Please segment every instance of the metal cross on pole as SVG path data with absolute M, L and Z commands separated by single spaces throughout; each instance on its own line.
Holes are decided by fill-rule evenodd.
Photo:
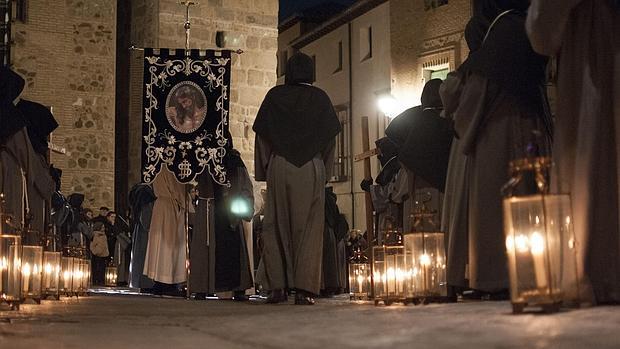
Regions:
M 185 33 L 186 37 L 185 47 L 186 51 L 186 56 L 189 56 L 190 52 L 190 45 L 189 41 L 190 39 L 190 35 L 191 23 L 189 18 L 190 6 L 194 5 L 198 5 L 198 2 L 194 1 L 181 1 L 180 4 L 186 7 L 186 16 L 184 24 Z

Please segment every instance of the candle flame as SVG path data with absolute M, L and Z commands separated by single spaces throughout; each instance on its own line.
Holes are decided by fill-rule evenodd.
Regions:
M 531 236 L 530 237 L 530 247 L 531 253 L 535 255 L 539 255 L 543 253 L 544 249 L 545 242 L 544 238 L 541 234 L 537 232 L 533 232 Z
M 23 275 L 27 277 L 30 276 L 31 272 L 31 268 L 29 264 L 30 263 L 26 263 L 23 268 L 22 271 Z

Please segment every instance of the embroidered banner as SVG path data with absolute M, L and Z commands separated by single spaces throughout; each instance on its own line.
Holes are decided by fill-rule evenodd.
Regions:
M 228 125 L 231 55 L 231 51 L 206 51 L 192 50 L 187 57 L 185 50 L 145 49 L 143 106 L 142 175 L 144 182 L 150 183 L 164 165 L 169 169 L 180 183 L 189 183 L 206 170 L 213 180 L 220 185 L 228 185 L 223 159 L 228 149 L 232 149 L 232 139 L 229 132 Z

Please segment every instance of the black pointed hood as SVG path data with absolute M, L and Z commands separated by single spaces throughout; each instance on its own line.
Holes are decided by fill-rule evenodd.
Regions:
M 25 121 L 22 117 L 19 111 L 12 102 L 22 93 L 25 83 L 23 78 L 8 68 L 4 67 L 0 67 L 0 145 L 5 143 L 8 139 L 10 137 L 22 128 L 26 126 Z
M 32 101 L 24 100 L 20 100 L 17 106 L 24 118 L 25 119 L 29 137 L 34 149 L 37 153 L 45 155 L 49 145 L 47 144 L 49 135 L 58 127 L 58 123 L 56 121 L 49 108 L 41 104 Z

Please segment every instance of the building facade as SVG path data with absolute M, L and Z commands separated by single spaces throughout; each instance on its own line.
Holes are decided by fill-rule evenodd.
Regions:
M 371 149 L 375 140 L 383 137 L 391 115 L 386 115 L 378 106 L 378 99 L 388 96 L 396 103 L 394 114 L 419 104 L 422 89 L 426 81 L 434 77 L 444 78 L 447 73 L 458 67 L 468 53 L 464 37 L 464 28 L 471 15 L 471 0 L 427 1 L 395 0 L 362 0 L 319 24 L 305 25 L 303 17 L 288 19 L 281 24 L 278 42 L 278 83 L 284 83 L 285 60 L 296 51 L 303 52 L 314 58 L 316 70 L 315 85 L 325 90 L 330 97 L 343 125 L 343 132 L 339 137 L 337 145 L 336 174 L 331 183 L 338 196 L 338 204 L 351 226 L 360 229 L 365 225 L 365 207 L 364 194 L 359 185 L 364 177 L 362 162 L 353 162 L 353 155 L 362 153 L 361 116 L 369 117 L 369 133 Z M 380 171 L 379 162 L 373 157 L 371 163 L 373 178 Z

